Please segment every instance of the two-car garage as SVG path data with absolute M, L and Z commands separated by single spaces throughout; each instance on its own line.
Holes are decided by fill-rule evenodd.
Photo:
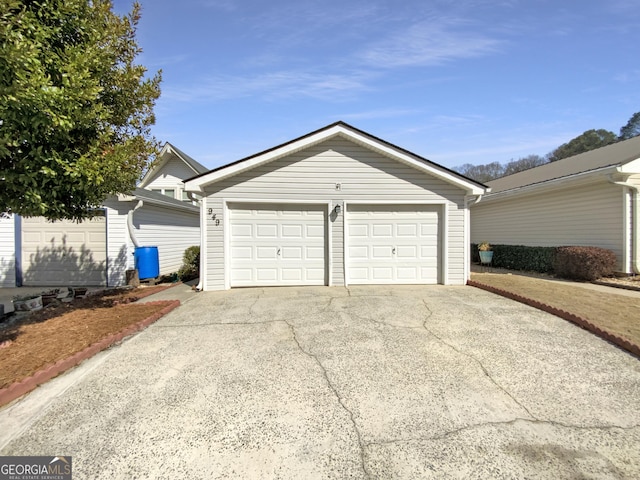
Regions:
M 300 285 L 419 284 L 464 285 L 469 277 L 469 204 L 487 191 L 485 187 L 448 169 L 342 122 L 338 122 L 257 154 L 220 167 L 185 181 L 185 189 L 201 196 L 202 255 L 201 281 L 203 290 L 219 290 L 237 287 Z
M 406 205 L 346 204 L 343 222 L 338 222 L 340 213 L 326 204 L 241 204 L 233 203 L 229 205 L 230 232 L 230 287 L 252 286 L 329 285 L 333 261 L 343 263 L 348 284 L 434 284 L 439 282 L 441 258 L 440 221 L 443 205 L 418 204 Z M 329 254 L 336 221 L 344 235 L 344 258 L 334 258 Z

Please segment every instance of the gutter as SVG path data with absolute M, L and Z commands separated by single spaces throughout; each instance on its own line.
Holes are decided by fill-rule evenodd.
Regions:
M 133 215 L 135 211 L 142 207 L 145 203 L 140 199 L 137 204 L 133 209 L 128 212 L 127 217 L 127 225 L 130 237 L 135 247 L 141 247 L 137 239 L 135 232 L 135 228 L 133 224 Z
M 610 174 L 608 177 L 608 181 L 613 184 L 628 188 L 633 192 L 633 198 L 632 202 L 633 216 L 631 232 L 632 238 L 632 269 L 635 274 L 640 274 L 640 213 L 640 188 L 637 186 L 626 181 L 615 181 Z

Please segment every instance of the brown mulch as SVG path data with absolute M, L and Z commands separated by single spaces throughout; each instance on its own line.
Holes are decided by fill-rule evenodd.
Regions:
M 127 291 L 110 291 L 50 307 L 31 313 L 8 324 L 0 324 L 0 388 L 5 388 L 32 375 L 38 371 L 70 356 L 103 339 L 143 320 L 166 307 L 172 302 L 131 303 L 138 299 L 168 288 L 166 286 L 140 288 Z
M 636 345 L 640 345 L 640 297 L 595 290 L 574 282 L 559 282 L 530 275 L 495 273 L 472 273 L 471 277 L 474 281 L 529 298 L 576 315 L 585 319 L 594 325 L 619 337 L 627 340 Z

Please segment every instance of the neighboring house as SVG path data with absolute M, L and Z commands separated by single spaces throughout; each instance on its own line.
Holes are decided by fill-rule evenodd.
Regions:
M 203 196 L 201 204 L 202 246 L 201 287 L 206 291 L 248 286 L 304 285 L 401 284 L 441 284 L 462 285 L 466 283 L 469 263 L 468 204 L 486 191 L 485 186 L 340 121 L 314 132 L 263 152 L 187 180 L 184 187 Z
M 572 245 L 601 247 L 614 251 L 617 258 L 617 270 L 624 274 L 640 273 L 640 207 L 639 203 L 640 173 L 640 136 L 572 157 L 553 162 L 489 182 L 492 191 L 471 208 L 471 238 L 474 243 L 485 241 L 498 244 L 537 246 L 563 246 Z
M 168 143 L 163 148 L 156 163 L 145 176 L 142 183 L 146 188 L 136 188 L 131 194 L 109 197 L 93 219 L 79 223 L 68 221 L 50 222 L 41 217 L 23 218 L 17 215 L 0 219 L 0 286 L 66 286 L 97 285 L 118 286 L 126 283 L 126 270 L 134 268 L 134 246 L 158 246 L 160 274 L 176 272 L 180 268 L 185 248 L 200 243 L 199 209 L 191 200 L 184 201 L 182 179 L 208 170 Z M 158 188 L 164 189 L 164 193 L 150 190 Z

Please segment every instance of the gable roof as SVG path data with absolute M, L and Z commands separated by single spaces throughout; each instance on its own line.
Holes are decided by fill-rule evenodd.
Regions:
M 163 194 L 142 188 L 137 187 L 128 195 L 118 195 L 118 200 L 123 201 L 130 201 L 141 200 L 146 203 L 167 208 L 175 208 L 192 212 L 199 212 L 199 206 L 192 205 L 191 203 L 171 198 Z
M 621 167 L 640 159 L 640 136 L 631 139 L 619 142 L 587 152 L 536 167 L 487 182 L 492 194 L 520 188 L 589 172 L 594 172 L 611 167 Z
M 166 142 L 160 152 L 157 163 L 145 173 L 139 185 L 140 187 L 144 187 L 153 177 L 158 171 L 162 169 L 167 162 L 173 157 L 178 158 L 192 170 L 194 175 L 202 174 L 208 171 L 208 168 L 204 166 L 188 155 L 170 143 Z
M 203 187 L 248 170 L 305 149 L 334 137 L 340 136 L 402 163 L 404 163 L 465 190 L 472 195 L 480 195 L 486 193 L 486 186 L 445 167 L 430 161 L 411 152 L 358 129 L 342 121 L 339 121 L 272 148 L 190 178 L 184 181 L 186 190 L 201 192 Z

